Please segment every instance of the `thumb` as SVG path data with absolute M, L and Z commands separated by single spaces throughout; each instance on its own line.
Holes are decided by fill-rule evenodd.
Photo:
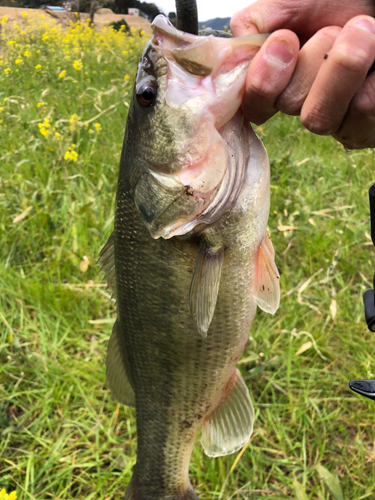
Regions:
M 335 0 L 259 0 L 233 15 L 230 25 L 233 36 L 241 36 L 256 33 L 265 33 L 284 28 L 294 31 L 300 38 L 303 43 L 320 29 L 328 25 L 344 26 L 349 19 L 360 14 L 375 16 L 375 5 L 373 1 L 367 0 L 343 0 L 339 1 Z

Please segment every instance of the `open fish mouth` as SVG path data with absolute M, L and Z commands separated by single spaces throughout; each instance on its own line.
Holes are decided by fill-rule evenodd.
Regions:
M 268 35 L 254 35 L 237 38 L 216 38 L 212 36 L 197 36 L 177 30 L 164 16 L 157 16 L 152 24 L 153 34 L 149 49 L 158 65 L 161 57 L 164 62 L 163 70 L 157 69 L 154 80 L 160 90 L 153 112 L 170 116 L 175 126 L 170 135 L 175 138 L 176 151 L 174 156 L 168 155 L 164 157 L 149 155 L 148 167 L 138 179 L 134 191 L 135 203 L 144 222 L 153 238 L 167 238 L 185 234 L 199 224 L 209 224 L 216 220 L 235 203 L 244 178 L 249 154 L 248 148 L 244 146 L 242 137 L 238 138 L 233 130 L 243 126 L 243 116 L 239 110 L 244 92 L 247 69 L 258 48 L 266 39 Z M 149 57 L 139 78 L 142 86 L 149 73 Z M 244 154 L 236 152 L 245 150 Z

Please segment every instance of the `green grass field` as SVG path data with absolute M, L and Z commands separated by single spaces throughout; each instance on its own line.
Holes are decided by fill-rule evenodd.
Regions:
M 59 500 L 77 499 L 116 500 L 124 495 L 136 457 L 135 412 L 113 401 L 105 382 L 105 356 L 115 312 L 95 263 L 100 250 L 112 230 L 118 164 L 135 69 L 145 38 L 109 32 L 100 35 L 77 27 L 64 34 L 48 27 L 8 30 L 3 19 L 0 82 L 0 490 L 17 491 L 18 499 Z M 256 408 L 255 430 L 249 446 L 239 454 L 217 459 L 205 457 L 198 441 L 191 462 L 191 479 L 201 500 L 283 499 L 346 500 L 375 499 L 375 402 L 358 397 L 348 389 L 348 380 L 375 378 L 375 337 L 365 327 L 361 293 L 370 286 L 375 267 L 374 250 L 369 235 L 368 187 L 375 182 L 374 153 L 370 150 L 347 153 L 331 139 L 314 136 L 302 129 L 297 118 L 277 116 L 258 130 L 268 150 L 271 163 L 271 210 L 269 224 L 281 278 L 282 297 L 279 311 L 272 317 L 260 311 L 250 333 L 250 341 L 239 366 L 250 389 Z

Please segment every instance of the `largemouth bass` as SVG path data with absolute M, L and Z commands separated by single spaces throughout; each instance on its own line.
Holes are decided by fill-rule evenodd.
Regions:
M 254 411 L 248 390 L 236 365 L 246 345 L 257 305 L 274 314 L 279 304 L 279 277 L 274 261 L 274 251 L 266 230 L 269 210 L 269 164 L 265 149 L 240 110 L 247 70 L 254 54 L 266 37 L 259 35 L 235 39 L 194 36 L 177 30 L 161 15 L 154 20 L 152 38 L 145 48 L 138 67 L 132 101 L 129 111 L 118 180 L 114 232 L 101 252 L 99 262 L 117 301 L 118 314 L 109 343 L 107 359 L 107 381 L 114 397 L 122 403 L 136 408 L 138 444 L 136 465 L 125 496 L 126 500 L 198 500 L 188 477 L 190 455 L 198 433 L 203 426 L 201 441 L 205 452 L 212 457 L 232 453 L 246 444 L 253 430 Z

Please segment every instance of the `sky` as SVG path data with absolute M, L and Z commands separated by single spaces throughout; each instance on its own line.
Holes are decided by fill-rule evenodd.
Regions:
M 198 12 L 198 18 L 200 22 L 203 22 L 213 18 L 219 17 L 223 18 L 230 17 L 236 12 L 251 4 L 255 0 L 214 0 L 216 1 L 208 0 L 197 0 Z M 175 0 L 154 0 L 154 3 L 167 14 L 172 11 L 175 11 Z

